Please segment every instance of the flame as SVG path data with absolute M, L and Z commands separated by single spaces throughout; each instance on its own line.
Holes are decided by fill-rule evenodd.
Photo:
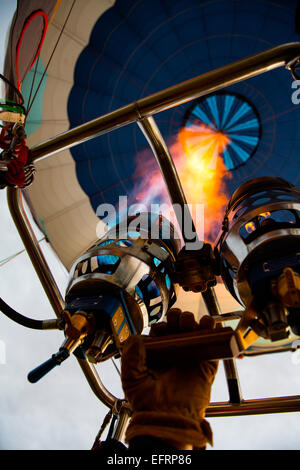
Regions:
M 271 213 L 270 212 L 267 212 L 259 214 L 259 216 L 261 219 L 265 219 L 270 217 L 271 215 Z
M 253 220 L 245 224 L 245 228 L 249 234 L 255 231 L 256 229 L 256 225 L 254 221 Z M 270 212 L 267 212 L 259 214 L 258 219 L 260 222 L 265 220 L 266 219 L 270 218 L 271 214 Z
M 199 227 L 194 210 L 197 204 L 204 204 L 205 240 L 213 242 L 220 229 L 221 222 L 228 199 L 225 189 L 225 181 L 229 174 L 221 156 L 230 142 L 229 138 L 222 132 L 204 124 L 181 129 L 174 142 L 168 147 L 175 164 L 187 201 L 191 205 L 192 213 L 196 228 Z M 153 157 L 147 150 L 139 154 L 137 170 L 135 180 L 142 181 L 135 187 L 134 200 L 147 205 L 157 201 L 171 206 L 166 187 L 157 164 Z M 136 178 L 142 174 L 142 180 Z M 204 224 L 202 218 L 200 223 Z
M 245 224 L 245 228 L 249 234 L 250 233 L 251 233 L 255 231 L 256 227 L 255 223 L 252 221 L 250 222 Z
M 226 176 L 228 176 L 228 171 L 221 156 L 230 142 L 230 139 L 222 132 L 203 124 L 200 126 L 193 126 L 183 129 L 179 132 L 177 143 L 170 150 L 176 162 L 179 175 L 188 202 L 194 206 L 197 204 L 204 204 L 205 237 L 211 241 L 216 237 L 220 227 L 219 225 L 224 214 L 224 210 L 228 200 L 224 186 Z

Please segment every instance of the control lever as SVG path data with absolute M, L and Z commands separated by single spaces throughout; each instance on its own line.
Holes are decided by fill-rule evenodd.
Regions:
M 35 383 L 43 377 L 49 372 L 68 358 L 75 349 L 82 344 L 82 338 L 72 339 L 67 337 L 57 353 L 53 354 L 50 359 L 49 359 L 34 369 L 29 373 L 27 377 L 30 383 Z
M 88 334 L 92 331 L 94 326 L 91 318 L 83 311 L 77 311 L 72 317 L 68 311 L 63 311 L 63 318 L 65 322 L 65 330 L 66 338 L 64 342 L 57 353 L 53 354 L 52 357 L 40 365 L 29 373 L 27 377 L 30 383 L 35 383 L 43 377 L 54 368 L 59 365 L 69 357 L 82 343 Z
M 43 377 L 55 367 L 59 365 L 70 356 L 70 354 L 68 350 L 64 348 L 60 348 L 60 349 L 57 353 L 52 355 L 52 357 L 34 369 L 30 372 L 29 371 L 28 377 L 27 377 L 30 383 L 35 383 L 41 379 Z

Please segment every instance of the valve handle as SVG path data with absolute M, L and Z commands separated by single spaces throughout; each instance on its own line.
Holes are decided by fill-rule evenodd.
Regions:
M 41 379 L 43 377 L 55 367 L 59 365 L 69 357 L 70 355 L 69 351 L 65 348 L 61 348 L 58 352 L 52 355 L 52 357 L 34 369 L 30 372 L 29 373 L 27 377 L 30 383 L 35 383 Z

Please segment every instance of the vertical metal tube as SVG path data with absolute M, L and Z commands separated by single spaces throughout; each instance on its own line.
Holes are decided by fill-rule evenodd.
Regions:
M 242 402 L 242 397 L 241 390 L 236 363 L 234 359 L 228 359 L 223 361 L 223 364 L 227 382 L 230 403 L 233 403 L 237 404 Z M 207 309 L 210 315 L 221 315 L 221 310 L 215 292 L 213 288 L 208 288 L 202 295 L 204 301 Z M 222 324 L 218 324 L 217 327 L 221 328 Z
M 202 291 L 202 296 L 209 314 L 212 315 L 221 315 L 221 310 L 217 297 L 213 288 L 207 288 L 207 290 L 203 292 Z
M 204 242 L 199 242 L 195 227 L 185 196 L 173 159 L 154 119 L 152 116 L 141 119 L 137 122 L 139 126 L 146 138 L 153 152 L 158 164 L 165 182 L 169 195 L 182 235 L 183 239 L 186 243 L 197 242 L 197 249 L 202 248 Z M 180 209 L 180 213 L 176 210 L 176 206 Z
M 8 188 L 7 193 L 8 206 L 12 217 L 29 256 L 46 294 L 53 309 L 58 317 L 64 308 L 65 303 L 41 249 L 35 236 L 33 230 L 27 217 L 21 199 L 21 190 L 18 189 Z M 112 395 L 103 385 L 94 367 L 85 359 L 81 359 L 77 358 L 85 376 L 92 389 L 99 399 L 109 407 L 113 407 L 117 398 Z
M 228 359 L 223 361 L 223 364 L 227 381 L 228 390 L 229 394 L 229 402 L 235 404 L 242 403 L 243 400 L 241 390 L 238 374 L 236 363 L 235 359 Z
M 20 189 L 8 188 L 7 191 L 7 201 L 10 212 L 23 243 L 42 285 L 51 305 L 56 315 L 59 316 L 65 305 L 64 300 L 42 252 L 26 214 L 22 202 L 22 194 Z
M 119 441 L 123 441 L 125 437 L 125 433 L 129 423 L 130 419 L 130 410 L 123 406 L 119 414 L 117 423 L 113 432 L 112 438 L 117 440 Z

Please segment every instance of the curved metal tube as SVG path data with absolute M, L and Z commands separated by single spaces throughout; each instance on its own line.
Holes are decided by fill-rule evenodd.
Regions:
M 91 388 L 94 393 L 99 399 L 103 403 L 110 408 L 113 408 L 115 404 L 118 400 L 115 396 L 108 391 L 101 381 L 94 365 L 89 363 L 87 359 L 81 359 L 77 358 L 79 364 Z
M 65 303 L 63 298 L 40 247 L 24 209 L 21 198 L 22 194 L 20 189 L 7 188 L 7 196 L 8 206 L 17 229 L 41 283 L 52 307 L 58 318 L 64 307 Z M 105 388 L 92 364 L 85 360 L 77 358 L 82 370 L 92 389 L 98 398 L 107 406 L 112 407 L 117 399 Z
M 63 298 L 41 249 L 24 209 L 22 202 L 22 193 L 20 189 L 9 188 L 7 190 L 7 200 L 9 209 L 14 222 L 28 254 L 47 296 L 56 316 L 58 316 L 64 308 L 65 303 Z

